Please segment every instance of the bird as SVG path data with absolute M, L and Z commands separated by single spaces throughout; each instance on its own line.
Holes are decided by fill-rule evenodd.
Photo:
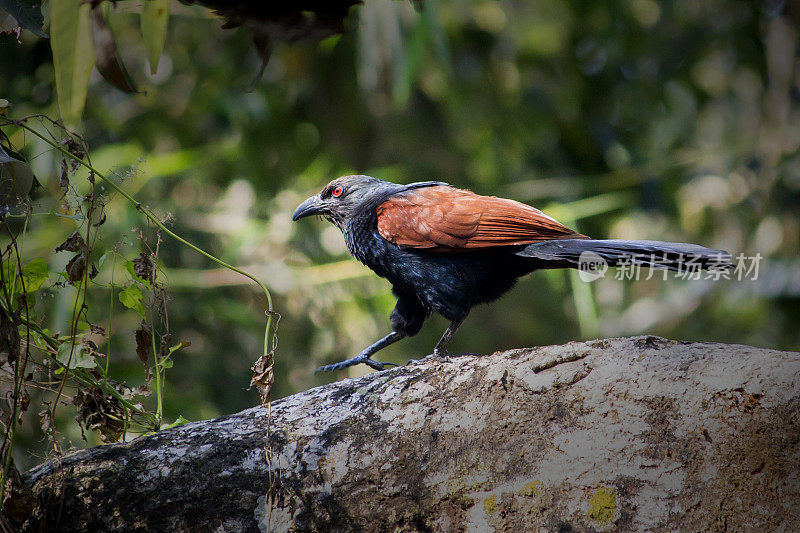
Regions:
M 536 208 L 514 200 L 482 195 L 438 181 L 424 181 L 407 184 L 398 184 L 365 175 L 346 175 L 330 181 L 319 193 L 303 201 L 293 213 L 292 221 L 311 216 L 322 217 L 340 228 L 350 254 L 389 282 L 397 302 L 390 316 L 392 331 L 350 359 L 320 367 L 317 371 L 334 371 L 363 363 L 376 370 L 384 370 L 390 363 L 373 360 L 376 352 L 404 338 L 416 335 L 428 317 L 436 312 L 451 322 L 431 354 L 439 359 L 448 359 L 447 347 L 454 334 L 474 306 L 495 300 L 511 289 L 520 277 L 540 269 L 579 268 L 586 257 L 614 267 L 633 261 L 643 266 L 680 270 L 686 265 L 706 269 L 731 268 L 730 253 L 693 244 L 639 240 L 610 240 L 592 239 L 565 226 Z

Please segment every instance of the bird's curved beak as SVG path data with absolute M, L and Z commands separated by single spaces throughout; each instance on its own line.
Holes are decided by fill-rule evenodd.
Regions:
M 324 207 L 324 204 L 319 196 L 320 195 L 315 195 L 302 202 L 293 213 L 292 220 L 295 221 L 308 216 L 321 214 Z

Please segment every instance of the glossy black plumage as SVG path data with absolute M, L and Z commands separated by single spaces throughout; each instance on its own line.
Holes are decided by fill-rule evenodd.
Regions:
M 435 311 L 452 322 L 434 350 L 435 355 L 444 357 L 451 336 L 475 305 L 492 301 L 513 287 L 519 277 L 537 269 L 577 267 L 581 252 L 593 252 L 613 266 L 630 254 L 657 254 L 663 267 L 674 269 L 687 253 L 695 256 L 701 267 L 728 262 L 729 254 L 689 244 L 646 241 L 593 240 L 560 225 L 536 209 L 509 200 L 482 196 L 452 188 L 441 182 L 422 182 L 402 186 L 366 176 L 346 176 L 333 181 L 319 194 L 306 200 L 294 213 L 293 220 L 312 215 L 322 215 L 340 228 L 350 253 L 380 276 L 390 281 L 398 303 L 391 314 L 392 332 L 351 359 L 321 368 L 332 371 L 362 362 L 380 370 L 386 365 L 370 358 L 378 350 L 402 338 L 417 334 L 428 316 Z M 521 237 L 507 238 L 502 229 Z M 443 202 L 449 202 L 446 209 L 434 209 Z

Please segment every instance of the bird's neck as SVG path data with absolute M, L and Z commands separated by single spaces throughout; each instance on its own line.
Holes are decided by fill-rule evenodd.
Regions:
M 377 195 L 362 203 L 344 222 L 340 227 L 349 251 L 357 259 L 381 275 L 379 264 L 383 262 L 381 258 L 386 255 L 386 247 L 389 243 L 382 238 L 377 232 L 377 217 L 376 210 L 393 192 L 386 194 Z
M 404 185 L 385 182 L 358 206 L 339 226 L 342 231 L 349 251 L 357 259 L 366 265 L 382 277 L 387 277 L 394 256 L 399 250 L 394 244 L 390 243 L 380 236 L 377 229 L 377 208 L 388 199 L 394 195 L 401 194 L 409 190 L 436 185 L 447 185 L 443 182 L 420 182 Z

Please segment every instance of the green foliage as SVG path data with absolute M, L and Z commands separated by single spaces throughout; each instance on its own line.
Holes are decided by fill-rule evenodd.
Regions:
M 22 121 L 5 120 L 0 126 L 25 131 L 44 141 L 61 155 L 59 187 L 66 200 L 62 207 L 71 214 L 64 215 L 79 227 L 52 250 L 74 254 L 58 274 L 62 278 L 61 287 L 74 286 L 73 311 L 68 323 L 69 336 L 53 335 L 38 323 L 34 294 L 49 278 L 50 267 L 44 257 L 37 257 L 22 266 L 21 249 L 32 213 L 31 201 L 25 198 L 22 233 L 18 235 L 6 222 L 7 211 L 0 212 L 0 220 L 10 242 L 0 253 L 0 339 L 6 362 L 13 368 L 11 392 L 6 398 L 9 416 L 2 421 L 5 428 L 1 456 L 0 494 L 4 491 L 6 482 L 13 467 L 11 454 L 21 416 L 28 410 L 30 399 L 28 388 L 31 382 L 42 391 L 54 395 L 52 400 L 42 400 L 41 427 L 57 452 L 59 447 L 55 429 L 56 411 L 66 386 L 75 387 L 71 403 L 77 406 L 77 422 L 85 439 L 84 429 L 94 430 L 106 441 L 123 440 L 131 429 L 139 433 L 157 430 L 162 424 L 167 369 L 174 367 L 173 354 L 191 344 L 186 340 L 170 346 L 165 291 L 158 279 L 156 264 L 162 231 L 187 247 L 225 267 L 255 281 L 264 292 L 268 303 L 268 317 L 264 345 L 265 357 L 272 357 L 274 346 L 269 343 L 273 310 L 270 294 L 261 282 L 243 271 L 231 266 L 179 236 L 106 176 L 91 165 L 84 140 L 50 119 L 46 122 L 53 130 L 45 130 L 55 140 L 57 132 L 66 136 L 58 144 Z M 92 337 L 104 337 L 111 332 L 89 322 L 89 286 L 100 273 L 97 266 L 105 263 L 108 252 L 93 262 L 94 247 L 106 218 L 107 197 L 97 194 L 95 183 L 98 178 L 134 205 L 157 229 L 155 250 L 149 249 L 125 264 L 134 283 L 119 291 L 118 298 L 125 308 L 135 311 L 143 320 L 135 332 L 136 354 L 147 368 L 151 346 L 155 365 L 146 369 L 145 384 L 134 389 L 109 377 L 111 341 L 109 336 L 106 354 L 101 353 Z M 86 167 L 89 192 L 79 196 L 74 191 L 76 170 Z M 156 397 L 155 411 L 151 412 L 135 401 L 150 394 L 153 380 Z M 40 380 L 26 373 L 29 362 L 34 362 L 48 374 Z M 0 140 L 10 145 L 11 141 L 5 130 L 0 129 Z M 146 288 L 150 297 L 147 309 L 141 286 Z M 109 288 L 113 303 L 113 272 Z M 106 362 L 101 368 L 97 362 L 102 359 Z M 175 424 L 186 421 L 181 416 Z
M 66 342 L 59 346 L 56 356 L 56 360 L 70 370 L 77 368 L 92 368 L 96 366 L 96 361 L 89 352 L 84 344 L 80 343 L 74 344 Z
M 50 4 L 50 32 L 56 83 L 61 116 L 67 124 L 74 125 L 78 123 L 81 117 L 88 90 L 90 73 L 95 63 L 95 56 L 92 41 L 90 16 L 91 6 L 78 0 L 52 0 Z
M 145 48 L 150 67 L 151 75 L 156 73 L 166 38 L 169 16 L 169 0 L 145 0 L 142 5 L 141 24 L 141 30 Z
M 19 285 L 19 290 L 22 291 L 24 286 L 25 292 L 30 293 L 37 291 L 49 277 L 49 267 L 44 258 L 38 257 L 23 265 L 22 272 L 22 281 Z
M 141 290 L 134 285 L 131 285 L 119 292 L 118 296 L 119 300 L 126 308 L 134 310 L 143 318 L 145 318 L 145 312 L 142 301 L 143 297 Z
M 167 429 L 176 427 L 190 423 L 190 420 L 189 420 L 185 418 L 181 415 L 179 415 L 176 420 L 172 423 L 161 428 L 163 429 Z

